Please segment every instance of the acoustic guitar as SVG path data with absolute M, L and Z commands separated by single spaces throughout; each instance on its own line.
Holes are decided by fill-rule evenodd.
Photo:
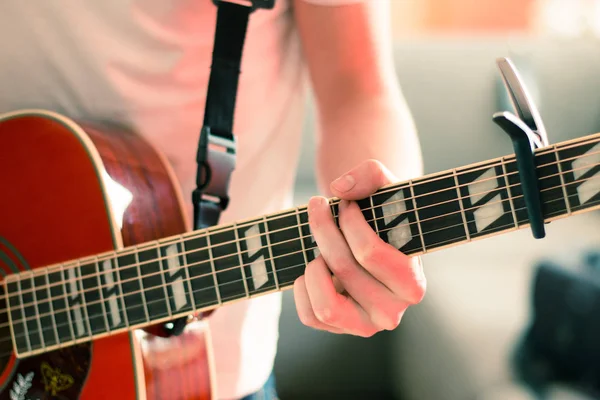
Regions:
M 23 110 L 0 116 L 0 272 L 2 276 L 0 303 L 0 400 L 35 399 L 215 399 L 209 336 L 200 314 L 229 303 L 288 289 L 319 252 L 309 230 L 306 207 L 299 207 L 245 221 L 190 232 L 186 230 L 183 199 L 165 157 L 134 132 L 120 127 L 79 123 L 57 113 L 41 110 Z M 511 155 L 387 186 L 358 203 L 367 221 L 383 240 L 409 255 L 418 255 L 530 226 L 515 156 Z M 534 150 L 545 223 L 600 208 L 600 133 Z M 152 334 L 151 327 L 186 316 L 190 323 L 182 335 L 165 338 Z M 330 199 L 332 211 L 337 216 L 337 199 Z

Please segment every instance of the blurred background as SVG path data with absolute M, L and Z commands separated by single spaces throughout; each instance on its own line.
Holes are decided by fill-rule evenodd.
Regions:
M 366 339 L 317 332 L 302 325 L 297 317 L 291 292 L 285 292 L 276 370 L 281 399 L 399 399 L 403 400 L 452 399 L 534 399 L 532 392 L 516 377 L 512 357 L 532 317 L 531 301 L 533 276 L 540 262 L 549 261 L 567 268 L 577 268 L 588 251 L 600 248 L 600 214 L 596 212 L 557 221 L 547 226 L 547 239 L 535 241 L 528 229 L 425 255 L 423 259 L 428 280 L 428 294 L 421 304 L 410 309 L 398 329 Z M 491 119 L 493 112 L 508 110 L 495 61 L 499 57 L 511 57 L 534 95 L 552 143 L 600 132 L 600 0 L 391 0 L 395 55 L 398 77 L 419 131 L 427 174 L 513 153 L 511 144 Z M 300 173 L 297 180 L 296 204 L 305 204 L 310 196 L 317 193 L 313 171 L 314 121 L 310 112 L 306 122 Z M 584 393 L 557 383 L 548 394 L 549 399 L 586 399 Z

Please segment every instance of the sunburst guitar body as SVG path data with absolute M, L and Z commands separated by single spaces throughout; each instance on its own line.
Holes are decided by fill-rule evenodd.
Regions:
M 168 164 L 159 152 L 132 131 L 107 125 L 97 126 L 79 124 L 59 114 L 45 111 L 32 110 L 0 115 L 0 272 L 3 276 L 115 250 L 185 232 L 188 228 L 181 193 Z M 103 327 L 122 332 L 52 350 L 52 338 L 62 335 L 59 315 L 59 310 L 66 299 L 69 285 L 85 285 L 84 276 L 67 280 L 67 288 L 58 294 L 51 288 L 45 292 L 20 289 L 30 302 L 39 302 L 51 295 L 56 301 L 46 302 L 48 308 L 36 310 L 37 318 L 28 318 L 28 327 L 42 331 L 43 347 L 50 349 L 24 358 L 16 357 L 11 338 L 19 332 L 11 332 L 4 285 L 0 306 L 0 400 L 53 399 L 174 399 L 215 399 L 210 360 L 210 337 L 206 325 L 200 320 L 190 324 L 182 335 L 167 338 L 151 334 L 149 329 L 126 329 L 133 324 L 123 313 L 104 314 Z M 97 279 L 103 301 L 95 301 L 103 310 L 118 305 L 115 301 L 124 301 L 111 291 L 119 275 L 106 270 L 115 266 L 104 264 L 104 277 Z M 70 331 L 93 329 L 83 317 L 83 325 L 71 324 Z M 86 295 L 80 302 L 94 302 Z M 42 274 L 31 279 L 50 279 Z

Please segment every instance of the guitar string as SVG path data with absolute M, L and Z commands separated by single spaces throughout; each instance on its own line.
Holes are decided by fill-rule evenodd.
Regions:
M 35 329 L 33 330 L 28 330 L 28 333 L 23 333 L 14 336 L 20 338 L 26 336 L 30 337 L 34 333 L 39 335 L 41 340 L 43 336 L 43 332 L 51 329 L 54 330 L 53 326 L 45 327 L 40 330 Z M 93 334 L 88 336 L 80 336 L 75 339 L 71 339 L 68 341 L 60 342 L 61 346 L 59 347 L 67 347 L 70 343 L 92 340 L 94 336 L 99 334 Z M 126 331 L 128 327 L 118 328 L 117 332 L 108 330 L 100 334 L 109 335 Z M 240 299 L 246 298 L 235 295 L 234 296 L 226 297 L 225 301 Z M 287 269 L 293 269 L 304 266 L 306 264 L 299 264 L 285 268 Z M 7 337 L 0 339 L 0 344 L 4 342 L 12 340 L 12 337 Z M 186 311 L 183 311 L 181 315 L 186 315 L 195 312 L 195 311 L 191 309 Z M 56 326 L 58 331 L 58 326 L 70 325 L 67 323 L 57 324 L 55 320 L 54 326 Z M 556 214 L 547 216 L 550 218 L 556 215 L 560 215 L 562 211 L 558 211 Z M 37 347 L 36 350 L 53 346 L 53 344 L 49 345 L 50 346 Z M 446 242 L 450 242 L 455 239 L 450 239 L 439 243 L 442 244 Z M 507 224 L 497 228 L 502 228 L 513 225 L 511 224 Z M 594 201 L 595 205 L 600 205 L 600 200 Z M 102 317 L 101 315 L 95 315 L 90 318 L 97 318 Z M 5 353 L 0 355 L 0 357 L 9 355 L 12 353 Z M 144 326 L 153 326 L 149 323 Z M 215 308 L 219 305 L 215 304 Z M 256 295 L 261 295 L 260 292 Z M 177 319 L 177 316 L 172 317 Z M 142 305 L 138 305 L 137 307 Z
M 142 251 L 156 250 L 160 247 L 164 246 L 165 242 L 159 240 L 152 242 L 144 243 L 115 251 L 110 252 L 106 255 L 98 257 L 84 257 L 78 260 L 72 260 L 46 267 L 49 272 L 57 268 L 62 271 L 64 267 L 72 267 L 76 268 L 88 261 L 94 260 L 97 266 L 99 262 L 113 259 L 120 256 L 129 256 L 139 251 L 140 247 L 148 247 Z M 166 256 L 155 257 L 147 261 L 134 264 L 140 266 L 162 261 L 169 258 L 187 255 L 203 251 L 211 250 L 214 252 L 217 248 L 233 244 L 238 244 L 253 238 L 260 238 L 280 232 L 308 225 L 308 223 L 304 223 L 280 229 L 238 239 L 227 241 L 197 249 L 189 250 Z M 201 239 L 216 231 L 219 233 L 229 233 L 237 229 L 241 229 L 254 226 L 259 219 L 255 219 L 245 224 L 233 224 L 231 228 L 214 227 L 205 232 L 192 232 L 192 234 L 186 233 L 176 236 L 175 244 L 184 245 L 187 240 Z M 488 178 L 476 180 L 472 182 L 423 194 L 418 196 L 408 197 L 404 197 L 401 199 L 381 204 L 376 207 L 388 206 L 397 203 L 413 200 L 413 205 L 416 198 L 422 197 L 449 191 L 453 192 L 462 187 L 469 186 L 491 180 L 495 180 L 512 175 L 518 174 L 518 171 L 511 173 L 498 175 Z M 507 190 L 520 185 L 520 183 L 515 183 L 496 188 L 486 192 L 471 193 L 467 196 L 458 197 L 426 206 L 422 207 L 417 207 L 412 210 L 397 214 L 398 215 L 408 212 L 413 212 L 422 211 L 428 208 L 437 207 L 446 203 L 451 203 L 478 195 L 484 195 L 492 193 L 496 190 Z M 266 223 L 276 221 L 283 218 L 293 217 L 295 213 L 305 212 L 306 206 L 296 207 L 297 211 L 293 214 L 289 213 L 286 216 L 267 220 Z M 564 171 L 560 173 L 541 178 L 540 180 L 544 180 L 578 170 L 588 168 L 588 164 L 578 168 Z M 49 287 L 58 286 L 64 283 L 86 279 L 89 277 L 74 277 L 49 285 Z M 488 169 L 506 165 L 504 159 L 501 157 L 499 164 L 488 165 L 482 168 Z M 580 159 L 600 152 L 596 152 L 586 153 L 582 156 L 569 158 L 564 160 L 559 161 L 564 162 L 574 159 Z M 117 263 L 117 268 L 110 270 L 118 272 L 124 269 L 130 268 L 134 265 L 119 266 Z M 241 255 L 262 249 L 262 247 L 257 247 L 238 253 Z M 403 190 L 404 188 L 395 187 L 374 195 L 379 195 L 391 191 Z M 424 220 L 420 220 L 419 223 L 425 222 L 432 219 L 443 218 L 447 215 L 435 216 Z M 387 218 L 390 216 L 382 216 L 368 221 L 376 224 L 378 220 Z M 541 165 L 537 169 L 558 163 L 558 161 Z M 332 207 L 339 204 L 339 200 L 333 200 L 329 205 Z M 375 207 L 367 207 L 361 211 L 365 212 L 372 211 Z M 146 274 L 145 277 L 161 274 L 162 270 L 151 274 Z M 225 255 L 212 260 L 217 261 L 222 258 L 230 257 L 230 255 Z M 118 280 L 121 283 L 129 281 L 137 280 L 137 278 L 133 278 L 122 281 Z M 450 179 L 450 176 L 445 176 L 439 179 Z M 340 216 L 333 211 L 334 218 Z M 102 273 L 98 271 L 95 275 L 100 276 Z M 406 224 L 395 227 L 397 229 L 408 224 Z M 20 274 L 26 274 L 31 271 L 27 271 Z M 299 240 L 297 239 L 291 239 L 287 241 Z M 418 222 L 414 222 L 407 225 L 415 224 Z M 23 293 L 28 293 L 27 288 Z M 285 242 L 279 242 L 278 246 Z M 472 174 L 473 170 L 467 172 Z M 106 287 L 101 285 L 99 288 Z M 497 202 L 486 203 L 493 204 Z M 469 208 L 464 211 L 471 210 Z
M 556 150 L 556 146 L 554 146 L 554 150 Z M 454 171 L 456 175 L 456 170 L 454 170 Z M 234 228 L 235 230 L 235 225 Z M 558 158 L 558 157 L 557 156 L 557 158 Z M 518 171 L 517 172 L 518 174 Z M 118 264 L 117 263 L 117 265 L 118 265 Z M 274 271 L 274 273 L 275 273 L 275 272 Z M 86 309 L 86 311 L 87 311 L 87 310 Z
M 70 279 L 71 281 L 74 280 L 85 279 L 90 277 L 88 276 L 86 277 L 78 277 Z M 155 260 L 151 260 L 147 262 L 149 263 L 156 262 L 168 257 L 163 257 L 162 258 Z M 464 199 L 466 196 L 465 197 L 449 200 L 449 202 L 455 201 L 457 200 Z M 290 229 L 295 229 L 299 226 L 298 225 L 290 228 L 285 228 L 281 230 Z M 258 235 L 256 236 L 261 236 L 274 233 L 275 231 L 274 232 L 270 232 L 263 234 Z M 121 268 L 129 268 L 134 267 L 131 265 L 127 265 Z M 595 153 L 597 152 L 594 152 L 590 154 L 589 153 L 585 154 L 584 152 L 584 157 Z M 456 190 L 456 187 L 452 187 L 454 188 L 446 189 L 447 190 Z M 410 210 L 413 211 L 420 211 L 419 207 L 417 207 L 416 210 Z M 176 255 L 168 256 L 171 257 L 181 255 L 181 253 Z M 193 251 L 202 251 L 202 249 L 196 249 Z M 30 291 L 38 290 L 40 289 L 35 289 L 33 287 Z M 435 204 L 428 206 L 427 207 L 432 207 L 437 205 Z M 501 190 L 505 188 L 503 188 L 496 188 L 496 190 Z M 509 185 L 508 187 L 515 186 L 517 186 L 517 184 L 513 185 Z M 400 227 L 401 226 L 397 226 L 392 229 L 396 229 Z M 489 168 L 490 167 L 489 163 L 485 168 Z M 562 174 L 564 175 L 565 173 L 570 171 L 564 171 Z M 57 283 L 57 285 L 61 285 L 64 283 Z M 540 165 L 539 168 L 543 167 L 545 165 Z M 162 271 L 155 273 L 158 274 L 162 273 Z M 437 216 L 433 218 L 440 218 L 440 216 Z M 217 272 L 226 272 L 223 270 L 219 271 Z M 200 277 L 194 277 L 194 279 L 198 279 Z M 586 168 L 590 166 L 588 165 L 589 166 L 585 166 L 582 168 Z M 573 157 L 576 158 L 584 158 L 582 157 Z M 279 257 L 286 256 L 284 255 L 280 255 L 282 256 L 277 256 Z M 137 278 L 135 278 L 131 280 L 137 280 Z M 98 272 L 95 275 L 99 276 Z M 567 160 L 560 160 L 561 162 Z M 494 192 L 493 191 L 493 190 L 489 192 L 488 193 Z M 282 242 L 278 243 L 276 244 L 282 244 Z M 49 301 L 53 300 L 52 299 L 52 298 L 48 300 Z M 496 179 L 500 177 L 498 176 L 497 175 Z M 495 168 L 498 165 L 494 165 Z M 518 171 L 514 172 L 518 174 Z M 430 195 L 430 193 L 429 193 L 425 195 Z M 374 220 L 372 220 L 368 222 L 372 222 Z M 220 245 L 224 245 L 222 242 Z M 22 291 L 23 294 L 26 291 Z M 385 205 L 386 204 L 382 204 L 381 206 Z M 297 239 L 291 239 L 294 240 L 299 240 Z M 552 175 L 551 177 L 557 175 Z M 491 178 L 489 179 L 493 179 L 495 178 Z M 119 268 L 117 268 L 118 272 Z M 95 290 L 97 289 L 93 289 L 91 290 Z M 555 148 L 554 150 L 551 151 L 555 151 Z M 476 183 L 477 181 L 473 182 Z M 545 177 L 548 178 L 550 178 L 549 177 Z M 427 208 L 426 207 L 422 207 L 425 208 Z M 239 266 L 236 267 L 239 268 Z M 102 288 L 102 287 L 103 286 L 99 287 Z M 79 293 L 79 292 L 80 291 L 76 292 Z M 249 238 L 244 238 L 247 239 Z M 248 252 L 250 251 L 249 249 Z M 206 274 L 209 275 L 211 274 Z
M 13 326 L 16 322 L 22 324 L 25 326 L 27 322 L 40 319 L 43 317 L 52 315 L 52 313 L 47 313 L 45 314 L 37 315 L 29 317 L 23 319 L 23 318 L 13 321 Z M 16 336 L 20 337 L 27 336 L 31 337 L 31 335 L 36 333 L 41 335 L 44 330 L 54 329 L 54 326 L 50 326 L 42 329 L 41 331 L 37 329 L 33 329 L 31 330 L 27 329 L 28 333 L 24 333 Z M 305 264 L 299 264 L 292 266 L 288 267 L 278 270 L 266 273 L 267 276 L 271 274 L 279 273 L 286 270 L 294 269 L 300 267 L 305 266 Z M 88 310 L 82 305 L 78 305 L 77 308 L 83 308 L 84 312 L 88 316 L 87 320 L 95 318 L 103 318 L 105 314 L 97 314 L 90 316 Z M 193 290 L 192 289 L 191 296 L 195 293 L 206 290 L 217 289 L 214 285 L 213 287 L 209 287 Z M 176 296 L 167 296 L 167 299 L 158 299 L 149 301 L 148 303 L 157 302 L 162 302 L 169 301 Z M 125 310 L 122 310 L 123 313 L 130 311 L 134 308 L 143 307 L 142 303 L 131 307 L 125 307 Z M 235 295 L 230 297 L 226 297 L 224 301 L 227 301 L 230 299 L 238 299 L 245 298 L 246 296 Z M 224 283 L 217 286 L 219 287 L 224 286 L 230 284 L 242 282 L 242 278 L 234 281 Z M 433 245 L 442 245 L 449 242 L 456 240 L 456 238 L 454 238 L 438 242 Z M 75 309 L 72 307 L 59 310 L 55 310 L 54 313 L 55 314 L 59 312 L 68 312 Z M 514 226 L 514 224 L 510 223 L 495 228 L 495 231 L 500 230 L 505 227 Z M 73 324 L 66 323 L 58 324 L 54 320 L 54 324 L 58 330 L 58 326 L 71 325 Z M 116 299 L 123 298 L 126 296 L 134 293 L 129 293 L 126 295 L 118 295 Z M 600 198 L 599 200 L 595 200 L 592 204 L 596 205 L 600 205 Z M 195 312 L 195 309 L 191 309 L 187 311 L 187 313 L 191 313 Z M 558 210 L 556 215 L 560 215 L 564 210 Z M 5 327 L 9 325 L 8 323 L 4 323 L 0 327 Z M 563 199 L 554 199 L 551 201 L 558 201 Z M 517 209 L 516 211 L 527 209 L 523 207 L 524 208 Z M 481 236 L 486 236 L 486 234 L 490 234 L 490 232 L 485 232 L 487 233 Z M 158 286 L 154 289 L 161 288 L 163 286 Z M 447 229 L 451 227 L 445 227 L 441 229 Z M 547 216 L 552 217 L 552 213 Z M 576 195 L 576 194 L 568 196 L 570 197 Z M 463 224 L 458 224 L 454 226 L 462 225 Z M 108 333 L 110 333 L 110 329 L 108 329 Z M 0 339 L 0 343 L 4 340 Z M 519 228 L 516 225 L 515 228 Z M 46 303 L 50 303 L 47 300 Z M 201 309 L 204 306 L 200 306 Z M 81 321 L 84 321 L 83 317 Z M 268 287 L 267 289 L 272 289 Z M 315 249 L 316 247 L 311 248 Z M 96 334 L 93 334 L 91 337 Z M 10 340 L 11 338 L 7 339 Z
M 207 231 L 185 233 L 177 236 L 175 243 L 180 244 L 188 240 L 200 239 L 206 237 L 211 233 L 230 233 L 236 229 L 241 229 L 254 226 L 262 218 L 257 218 L 245 223 L 236 223 L 230 226 L 232 228 L 215 227 Z M 497 175 L 493 177 L 477 180 L 469 183 L 435 191 L 412 197 L 404 197 L 401 199 L 389 202 L 385 202 L 377 206 L 378 207 L 388 206 L 397 203 L 418 198 L 449 191 L 454 191 L 458 188 L 469 186 L 491 180 L 495 180 L 512 175 L 518 174 L 518 171 L 513 173 Z M 141 247 L 147 247 L 147 250 L 155 249 L 159 246 L 163 246 L 167 242 L 168 238 L 156 241 L 140 244 L 111 252 L 107 255 L 103 255 L 95 262 L 104 261 L 116 257 L 129 255 Z M 492 193 L 495 190 L 507 189 L 519 186 L 520 182 L 510 185 L 497 188 L 487 192 L 472 193 L 468 196 L 459 197 L 422 207 L 416 207 L 414 211 L 421 211 L 425 209 L 465 199 L 476 195 Z M 184 255 L 209 249 L 213 250 L 220 247 L 243 241 L 241 240 L 231 240 L 209 246 L 175 254 L 169 257 L 179 255 Z M 72 266 L 83 260 L 91 260 L 90 256 L 84 257 L 79 260 L 70 260 L 59 264 L 48 266 L 48 268 L 58 268 L 61 266 Z M 294 216 L 293 211 L 288 211 L 286 216 L 275 218 L 268 217 L 267 223 Z M 168 257 L 158 257 L 139 264 L 140 266 L 162 260 Z M 279 232 L 291 229 L 295 229 L 298 225 L 267 232 L 271 235 Z M 567 173 L 587 168 L 585 165 L 579 168 L 563 171 L 563 175 Z M 242 238 L 246 240 L 267 235 L 267 233 L 260 234 Z M 301 206 L 296 209 L 303 214 L 306 210 L 306 206 Z M 548 179 L 560 175 L 559 173 L 541 178 L 541 180 Z M 335 200 L 329 204 L 332 207 L 339 204 L 339 200 Z M 363 212 L 371 211 L 374 207 L 368 207 L 362 210 Z M 386 192 L 396 191 L 400 187 L 394 187 Z M 386 216 L 367 221 L 371 222 L 385 218 Z M 539 168 L 541 168 L 555 163 L 540 165 Z M 247 249 L 248 251 L 261 249 L 259 248 Z M 383 194 L 387 192 L 376 193 L 375 194 L 378 195 Z M 442 179 L 450 179 L 449 175 Z M 428 218 L 432 219 L 445 215 Z M 596 153 L 596 152 L 585 155 L 588 156 Z M 494 165 L 491 167 L 498 167 L 501 165 Z M 334 209 L 334 216 L 337 216 Z M 584 157 L 574 157 L 574 159 Z
M 115 272 L 120 272 L 148 264 L 160 262 L 166 259 L 178 257 L 202 251 L 215 250 L 212 246 L 181 252 L 170 255 L 155 258 L 143 263 L 136 263 L 118 267 L 109 271 L 97 271 L 93 274 L 66 279 L 49 284 L 45 284 L 26 289 L 21 289 L 15 293 L 26 294 L 45 289 L 61 286 L 68 283 L 79 283 L 85 279 L 89 279 L 94 278 L 99 279 L 100 276 Z M 193 266 L 210 262 L 219 261 L 226 258 L 239 255 L 243 255 L 263 248 L 263 246 L 214 258 L 210 257 L 208 260 L 204 260 L 200 262 L 184 264 L 183 267 L 187 267 L 189 272 Z M 418 223 L 421 224 L 425 222 L 459 214 L 465 211 L 470 211 L 479 208 L 479 206 L 475 206 L 421 220 Z M 138 281 L 142 278 L 146 278 L 162 274 L 166 271 L 162 269 L 159 271 L 132 278 L 121 280 L 119 275 L 118 283 L 121 284 L 131 282 Z M 590 178 L 577 180 L 564 185 L 561 183 L 559 186 L 542 189 L 541 192 L 554 190 L 578 183 L 600 178 L 600 176 L 593 176 Z M 255 237 L 262 237 L 267 235 L 271 235 L 277 232 L 291 229 L 296 230 L 309 224 L 305 223 L 262 234 L 252 236 L 244 239 Z M 398 213 L 372 219 L 366 219 L 366 222 L 375 222 L 382 219 L 411 213 L 415 210 L 405 210 Z M 74 295 L 84 294 L 84 293 L 101 289 L 112 287 L 114 284 L 98 285 L 92 288 L 77 291 Z M 486 205 L 499 204 L 503 204 L 506 202 L 511 202 L 524 196 L 522 194 L 517 196 L 511 196 L 506 199 L 486 203 Z M 397 229 L 417 224 L 416 222 L 409 222 L 381 230 L 376 229 L 377 233 L 379 234 L 392 229 Z M 308 238 L 313 238 L 311 234 L 275 243 L 274 245 L 280 245 L 291 242 Z M 236 270 L 251 265 L 251 263 L 227 268 L 215 272 L 219 273 Z M 80 263 L 72 264 L 67 263 L 59 265 L 61 274 L 63 271 L 62 267 L 66 265 L 68 267 L 75 266 L 75 270 L 78 266 L 91 264 Z M 19 274 L 25 276 L 18 281 L 22 281 L 32 278 L 33 272 L 30 271 Z M 301 252 L 301 250 L 284 254 L 274 257 L 274 259 L 291 255 Z M 447 201 L 436 204 L 439 205 L 450 202 L 455 202 L 468 197 L 466 197 L 452 199 Z M 481 193 L 487 194 L 504 190 L 503 186 L 490 191 Z M 213 272 L 192 278 L 197 279 L 215 274 Z M 422 235 L 430 234 L 436 230 L 423 232 Z M 161 286 L 153 286 L 145 290 L 162 287 L 167 285 Z M 28 307 L 36 302 L 22 304 Z M 561 175 L 556 174 L 545 178 L 547 179 Z M 238 243 L 234 240 L 227 243 L 232 244 Z M 151 248 L 158 251 L 158 245 Z M 56 273 L 59 271 L 48 272 L 45 274 Z M 100 259 L 95 263 L 99 266 Z M 422 210 L 416 207 L 417 212 Z M 565 171 L 564 174 L 573 171 Z M 445 227 L 441 229 L 447 229 L 451 227 Z M 37 272 L 44 269 L 36 269 Z M 509 185 L 508 187 L 517 186 L 515 185 Z M 38 273 L 37 277 L 43 276 Z M 4 311 L 0 308 L 0 312 Z M 48 301 L 55 299 L 51 298 Z M 221 243 L 220 246 L 225 245 Z
M 308 225 L 308 223 L 304 223 L 267 232 L 234 240 L 224 242 L 206 247 L 188 250 L 171 255 L 156 257 L 144 262 L 120 266 L 109 271 L 97 271 L 93 276 L 98 276 L 104 275 L 113 271 L 118 272 L 140 266 L 153 263 L 160 262 L 166 259 L 192 254 L 197 252 L 210 250 L 214 251 L 216 248 L 228 245 L 241 243 L 244 240 L 260 237 L 260 238 L 280 232 L 292 230 Z M 490 193 L 503 191 L 521 185 L 518 183 L 510 185 L 498 187 L 486 192 L 482 192 L 474 193 L 469 196 L 457 197 L 448 200 L 423 207 L 417 207 L 412 210 L 406 210 L 399 213 L 368 219 L 367 222 L 373 222 L 376 224 L 379 220 L 412 212 L 422 211 L 424 209 L 432 207 L 437 207 L 446 203 L 454 203 L 476 195 L 485 195 Z M 91 275 L 79 276 L 46 285 L 50 288 L 60 286 L 65 283 L 82 281 L 84 279 L 89 279 Z M 91 260 L 91 257 L 85 257 L 77 262 L 68 262 L 57 265 L 62 272 L 63 267 L 76 267 L 87 264 L 83 260 Z M 461 213 L 457 211 L 424 219 L 418 222 L 420 224 L 431 220 L 440 219 L 451 215 Z M 264 246 L 252 248 L 235 253 L 241 255 L 262 249 Z M 308 235 L 297 238 L 290 239 L 276 243 L 276 245 L 281 245 L 293 241 L 312 236 Z M 113 260 L 113 257 L 96 257 L 94 264 L 98 265 L 102 261 Z M 130 250 L 123 250 L 114 254 L 121 256 L 134 255 Z M 523 196 L 514 196 L 510 199 L 485 203 L 490 205 L 516 199 Z M 408 222 L 392 228 L 397 229 L 416 224 L 417 222 Z M 119 283 L 125 283 L 134 281 L 139 279 L 136 277 L 123 280 L 119 279 Z M 156 275 L 162 274 L 162 270 L 156 272 L 144 275 L 145 278 Z M 157 243 L 144 251 L 158 250 L 159 244 Z M 57 266 L 51 266 L 47 268 L 48 272 L 56 273 Z M 231 255 L 226 255 L 211 259 L 216 262 L 224 258 L 231 257 Z M 384 203 L 380 206 L 386 206 L 395 203 L 405 201 L 402 199 L 392 202 Z M 25 294 L 37 289 L 32 288 L 19 291 Z M 561 175 L 559 174 L 554 174 L 541 179 L 548 179 Z M 185 245 L 185 240 L 179 240 L 174 243 L 181 245 Z M 111 284 L 97 286 L 93 289 L 100 288 L 110 287 Z M 585 166 L 577 169 L 565 171 L 562 174 L 584 168 L 591 169 Z M 376 207 L 368 207 L 363 212 L 371 211 Z M 479 207 L 473 206 L 463 210 L 468 211 Z M 443 190 L 453 192 L 457 189 L 453 188 Z M 557 188 L 541 189 L 540 191 L 553 190 Z M 577 180 L 568 184 L 573 184 L 583 180 Z M 31 271 L 21 273 L 31 275 Z M 340 216 L 334 212 L 334 218 Z
M 415 187 L 415 183 L 417 184 L 437 182 L 441 180 L 454 178 L 454 175 L 450 175 L 450 171 L 457 171 L 456 179 L 462 176 L 476 172 L 509 165 L 505 160 L 511 156 L 506 156 L 491 161 L 480 167 L 458 173 L 458 169 L 442 172 L 439 177 L 434 173 L 433 178 L 425 177 L 392 184 L 384 186 L 381 190 L 374 193 L 371 197 L 379 196 L 383 194 L 387 194 L 411 187 Z M 487 178 L 476 180 L 468 183 L 456 185 L 449 188 L 436 190 L 419 195 L 406 197 L 400 200 L 384 203 L 375 207 L 380 207 L 408 200 L 413 200 L 413 204 L 416 199 L 448 191 L 453 191 L 465 187 L 501 178 L 507 178 L 519 174 L 518 170 L 510 173 L 504 173 Z M 203 231 L 195 231 L 181 234 L 182 240 L 202 238 L 206 236 L 210 233 L 227 233 L 235 229 L 243 228 L 255 225 L 260 218 L 253 218 L 249 222 L 239 223 L 225 227 L 221 226 L 210 227 Z M 599 154 L 600 150 L 596 151 L 536 166 L 536 170 L 573 160 L 579 160 L 594 155 Z M 283 218 L 290 217 L 295 210 L 302 211 L 307 210 L 307 205 L 302 206 L 276 213 L 274 217 L 284 214 L 288 214 L 278 218 L 269 219 L 269 222 L 274 222 Z M 587 164 L 579 168 L 561 171 L 564 174 L 586 168 Z M 442 202 L 423 207 L 417 208 L 419 210 L 440 205 L 446 202 Z M 330 206 L 339 205 L 339 199 L 333 197 Z M 541 180 L 560 175 L 555 174 L 541 178 Z M 471 196 L 479 194 L 487 194 L 491 192 L 472 193 Z M 516 183 L 507 187 L 515 187 L 521 183 Z M 370 211 L 372 208 L 367 207 L 363 211 Z M 221 245 L 235 242 L 233 241 L 221 243 Z M 465 199 L 467 195 L 456 199 Z M 509 161 L 510 165 L 517 162 L 513 161 Z M 556 150 L 554 156 L 559 156 Z M 548 155 L 551 153 L 539 154 L 542 155 Z M 598 164 L 593 164 L 592 167 L 596 166 Z M 594 142 L 585 144 L 594 144 Z

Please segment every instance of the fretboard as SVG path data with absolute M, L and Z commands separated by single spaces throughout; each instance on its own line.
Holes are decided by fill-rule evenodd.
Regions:
M 169 320 L 195 312 L 212 309 L 235 301 L 289 288 L 318 254 L 318 249 L 310 231 L 306 206 L 230 225 L 223 225 L 87 258 L 9 276 L 5 279 L 10 320 L 16 352 L 22 357 L 84 341 Z M 514 156 L 508 156 L 384 187 L 366 199 L 357 202 L 365 218 L 381 239 L 408 255 L 419 255 L 503 232 L 527 227 L 529 223 Z M 549 221 L 600 207 L 600 134 L 538 150 L 536 157 L 545 220 Z M 337 222 L 339 201 L 331 199 L 331 210 Z

